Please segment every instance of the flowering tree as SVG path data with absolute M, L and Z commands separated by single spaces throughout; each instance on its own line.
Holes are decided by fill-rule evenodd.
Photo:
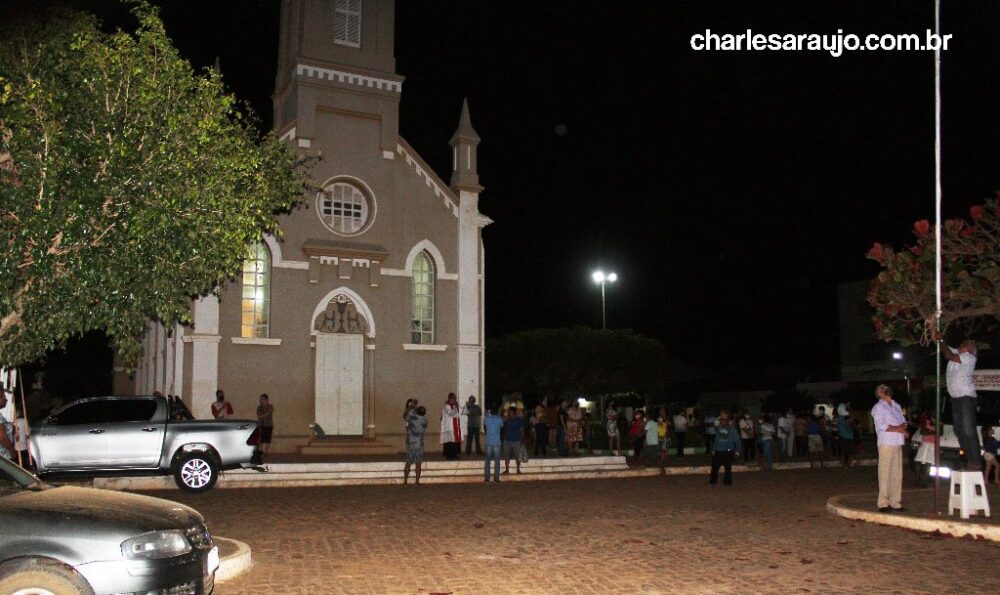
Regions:
M 141 354 L 139 339 L 148 319 L 168 324 L 190 321 L 190 298 L 206 294 L 239 271 L 249 243 L 276 229 L 277 214 L 293 207 L 301 195 L 307 174 L 297 155 L 272 134 L 262 139 L 213 71 L 197 74 L 170 43 L 155 9 L 140 1 L 132 11 L 139 21 L 135 32 L 104 33 L 91 15 L 60 10 L 40 18 L 22 15 L 23 22 L 8 22 L 0 34 L 0 246 L 0 367 L 30 362 L 87 330 L 104 330 L 126 363 L 135 363 Z
M 959 326 L 967 332 L 979 321 L 1000 319 L 1000 206 L 995 198 L 970 208 L 970 219 L 949 219 L 942 224 L 942 313 L 940 323 L 942 336 L 949 328 Z M 867 254 L 868 258 L 878 262 L 883 269 L 872 282 L 868 302 L 876 310 L 873 319 L 877 336 L 886 341 L 897 340 L 905 344 L 929 344 L 937 336 L 934 326 L 936 304 L 935 287 L 935 229 L 926 219 L 914 223 L 915 243 L 897 250 L 879 243 L 874 244 Z

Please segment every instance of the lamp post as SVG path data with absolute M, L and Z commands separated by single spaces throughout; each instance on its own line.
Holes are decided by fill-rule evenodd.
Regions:
M 912 398 L 910 394 L 910 381 L 909 377 L 908 368 L 904 366 L 902 370 L 906 384 L 907 397 Z M 892 353 L 892 359 L 898 362 L 902 362 L 904 358 L 903 353 L 898 351 Z
M 597 270 L 592 275 L 593 282 L 600 284 L 601 288 L 602 308 L 602 329 L 606 330 L 606 308 L 605 285 L 607 283 L 614 283 L 617 279 L 617 274 L 613 272 L 606 274 L 602 270 Z

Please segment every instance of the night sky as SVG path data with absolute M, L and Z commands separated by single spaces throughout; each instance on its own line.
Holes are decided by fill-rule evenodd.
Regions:
M 835 58 L 824 52 L 694 52 L 689 45 L 691 35 L 704 32 L 819 33 L 917 33 L 933 27 L 933 2 L 682 2 L 398 0 L 396 14 L 397 71 L 404 76 L 400 132 L 447 182 L 451 173 L 448 140 L 456 127 L 462 98 L 468 96 L 480 144 L 481 210 L 496 222 L 484 231 L 487 254 L 487 336 L 536 327 L 600 326 L 600 292 L 589 276 L 598 265 L 618 273 L 620 282 L 608 288 L 607 324 L 661 339 L 672 356 L 708 367 L 760 364 L 798 366 L 814 379 L 837 378 L 836 283 L 873 277 L 878 269 L 863 256 L 874 241 L 907 242 L 913 220 L 933 217 L 933 52 L 853 52 Z M 946 215 L 959 215 L 1000 188 L 996 102 L 1000 89 L 1000 3 L 944 3 L 941 28 L 954 36 L 943 58 L 943 172 Z M 279 11 L 277 1 L 171 0 L 162 11 L 167 28 L 180 50 L 198 67 L 210 65 L 218 55 L 225 81 L 270 126 Z M 75 2 L 114 22 L 123 11 L 115 1 Z

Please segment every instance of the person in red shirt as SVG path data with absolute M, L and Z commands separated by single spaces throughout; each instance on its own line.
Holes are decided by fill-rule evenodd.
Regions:
M 629 430 L 629 437 L 632 442 L 634 451 L 635 462 L 640 462 L 645 440 L 645 425 L 646 421 L 644 411 L 640 409 L 635 412 L 633 422 Z

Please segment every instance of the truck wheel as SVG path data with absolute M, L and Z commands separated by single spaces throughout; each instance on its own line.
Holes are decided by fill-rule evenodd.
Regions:
M 54 561 L 32 558 L 17 563 L 9 568 L 0 568 L 0 593 L 19 595 L 93 595 L 94 591 L 83 577 L 74 569 Z
M 217 481 L 219 473 L 218 466 L 209 453 L 199 452 L 193 452 L 181 456 L 175 465 L 174 474 L 175 481 L 181 490 L 191 493 L 200 493 L 210 490 Z

